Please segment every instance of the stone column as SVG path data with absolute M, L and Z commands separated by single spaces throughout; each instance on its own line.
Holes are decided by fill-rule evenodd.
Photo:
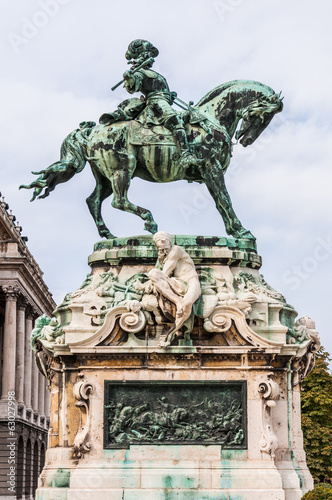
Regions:
M 26 305 L 27 305 L 25 301 L 19 301 L 17 305 L 17 322 L 16 345 L 16 399 L 19 405 L 24 405 L 24 379 L 25 375 L 24 370 L 25 366 L 24 362 L 25 354 L 25 315 Z
M 38 375 L 39 379 L 38 388 L 39 386 L 38 399 L 38 410 L 40 415 L 42 415 L 44 414 L 44 410 L 45 390 L 45 378 L 39 371 Z
M 50 416 L 50 392 L 47 388 L 45 392 L 44 405 L 44 413 L 47 418 L 51 417 Z M 46 384 L 47 386 L 47 383 Z
M 10 286 L 2 288 L 5 293 L 6 304 L 5 302 L 5 314 L 4 337 L 3 366 L 2 391 L 2 399 L 8 399 L 8 391 L 15 391 L 15 380 L 16 372 L 15 374 L 16 354 L 16 316 L 17 312 L 16 307 L 18 293 L 18 289 L 15 287 Z
M 35 354 L 36 353 L 32 352 L 32 407 L 34 411 L 38 411 L 38 401 L 39 381 L 39 372 L 36 363 L 35 358 Z
M 32 392 L 32 352 L 30 344 L 30 339 L 32 328 L 32 323 L 33 313 L 31 308 L 27 308 L 25 316 L 25 360 L 24 391 L 24 402 L 27 408 L 31 408 L 32 404 L 32 400 L 31 396 Z

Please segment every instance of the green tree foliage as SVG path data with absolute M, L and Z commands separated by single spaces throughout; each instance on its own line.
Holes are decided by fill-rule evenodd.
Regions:
M 332 375 L 329 369 L 328 364 L 331 360 L 328 353 L 321 347 L 317 354 L 315 367 L 311 373 L 303 382 L 302 403 L 302 427 L 304 438 L 304 447 L 306 452 L 307 464 L 315 482 L 320 483 L 328 483 L 332 484 Z M 325 494 L 331 496 L 316 496 L 304 497 L 310 499 L 332 499 L 332 490 L 327 489 Z M 315 493 L 316 489 L 310 493 Z
M 314 490 L 307 492 L 302 498 L 302 500 L 332 500 L 332 491 L 331 486 L 326 484 L 327 485 L 317 485 Z

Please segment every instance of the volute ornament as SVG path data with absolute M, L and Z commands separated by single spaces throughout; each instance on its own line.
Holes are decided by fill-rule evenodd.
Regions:
M 142 330 L 146 323 L 146 319 L 141 309 L 141 303 L 137 301 L 132 301 L 127 305 L 128 312 L 121 315 L 119 320 L 119 324 L 121 328 L 125 331 L 129 333 L 136 333 Z
M 257 385 L 257 389 L 262 401 L 261 422 L 261 429 L 262 431 L 261 438 L 258 444 L 261 452 L 269 454 L 273 459 L 275 456 L 275 451 L 278 446 L 278 440 L 273 428 L 272 414 L 272 410 L 276 405 L 276 400 L 279 398 L 280 390 L 279 386 L 274 379 L 274 374 L 271 372 L 264 378 L 258 381 Z
M 90 422 L 90 397 L 93 392 L 94 388 L 92 384 L 84 380 L 84 373 L 79 373 L 77 381 L 73 388 L 73 392 L 74 396 L 77 400 L 75 406 L 79 407 L 81 411 L 80 421 L 81 420 L 80 426 L 74 440 L 73 451 L 73 457 L 79 459 L 83 457 L 83 455 L 91 450 L 91 443 L 89 442 Z

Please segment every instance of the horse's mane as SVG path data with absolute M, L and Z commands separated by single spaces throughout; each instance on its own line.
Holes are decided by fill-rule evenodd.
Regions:
M 226 90 L 234 86 L 252 86 L 260 87 L 266 91 L 264 92 L 271 93 L 273 96 L 274 92 L 273 89 L 259 82 L 250 80 L 232 80 L 234 81 L 227 82 L 216 87 L 203 97 L 194 107 L 199 107 L 205 105 L 213 99 L 217 97 Z

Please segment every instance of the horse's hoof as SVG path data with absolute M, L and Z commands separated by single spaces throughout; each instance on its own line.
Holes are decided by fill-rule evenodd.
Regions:
M 100 237 L 108 239 L 114 239 L 117 237 L 111 233 L 108 229 L 100 229 L 102 230 L 98 230 Z
M 107 239 L 108 240 L 114 239 L 117 238 L 116 236 L 111 233 L 109 233 L 106 235 L 100 236 Z
M 144 228 L 145 230 L 153 234 L 155 234 L 158 230 L 158 226 L 155 222 L 147 221 L 146 223 L 145 221 Z

